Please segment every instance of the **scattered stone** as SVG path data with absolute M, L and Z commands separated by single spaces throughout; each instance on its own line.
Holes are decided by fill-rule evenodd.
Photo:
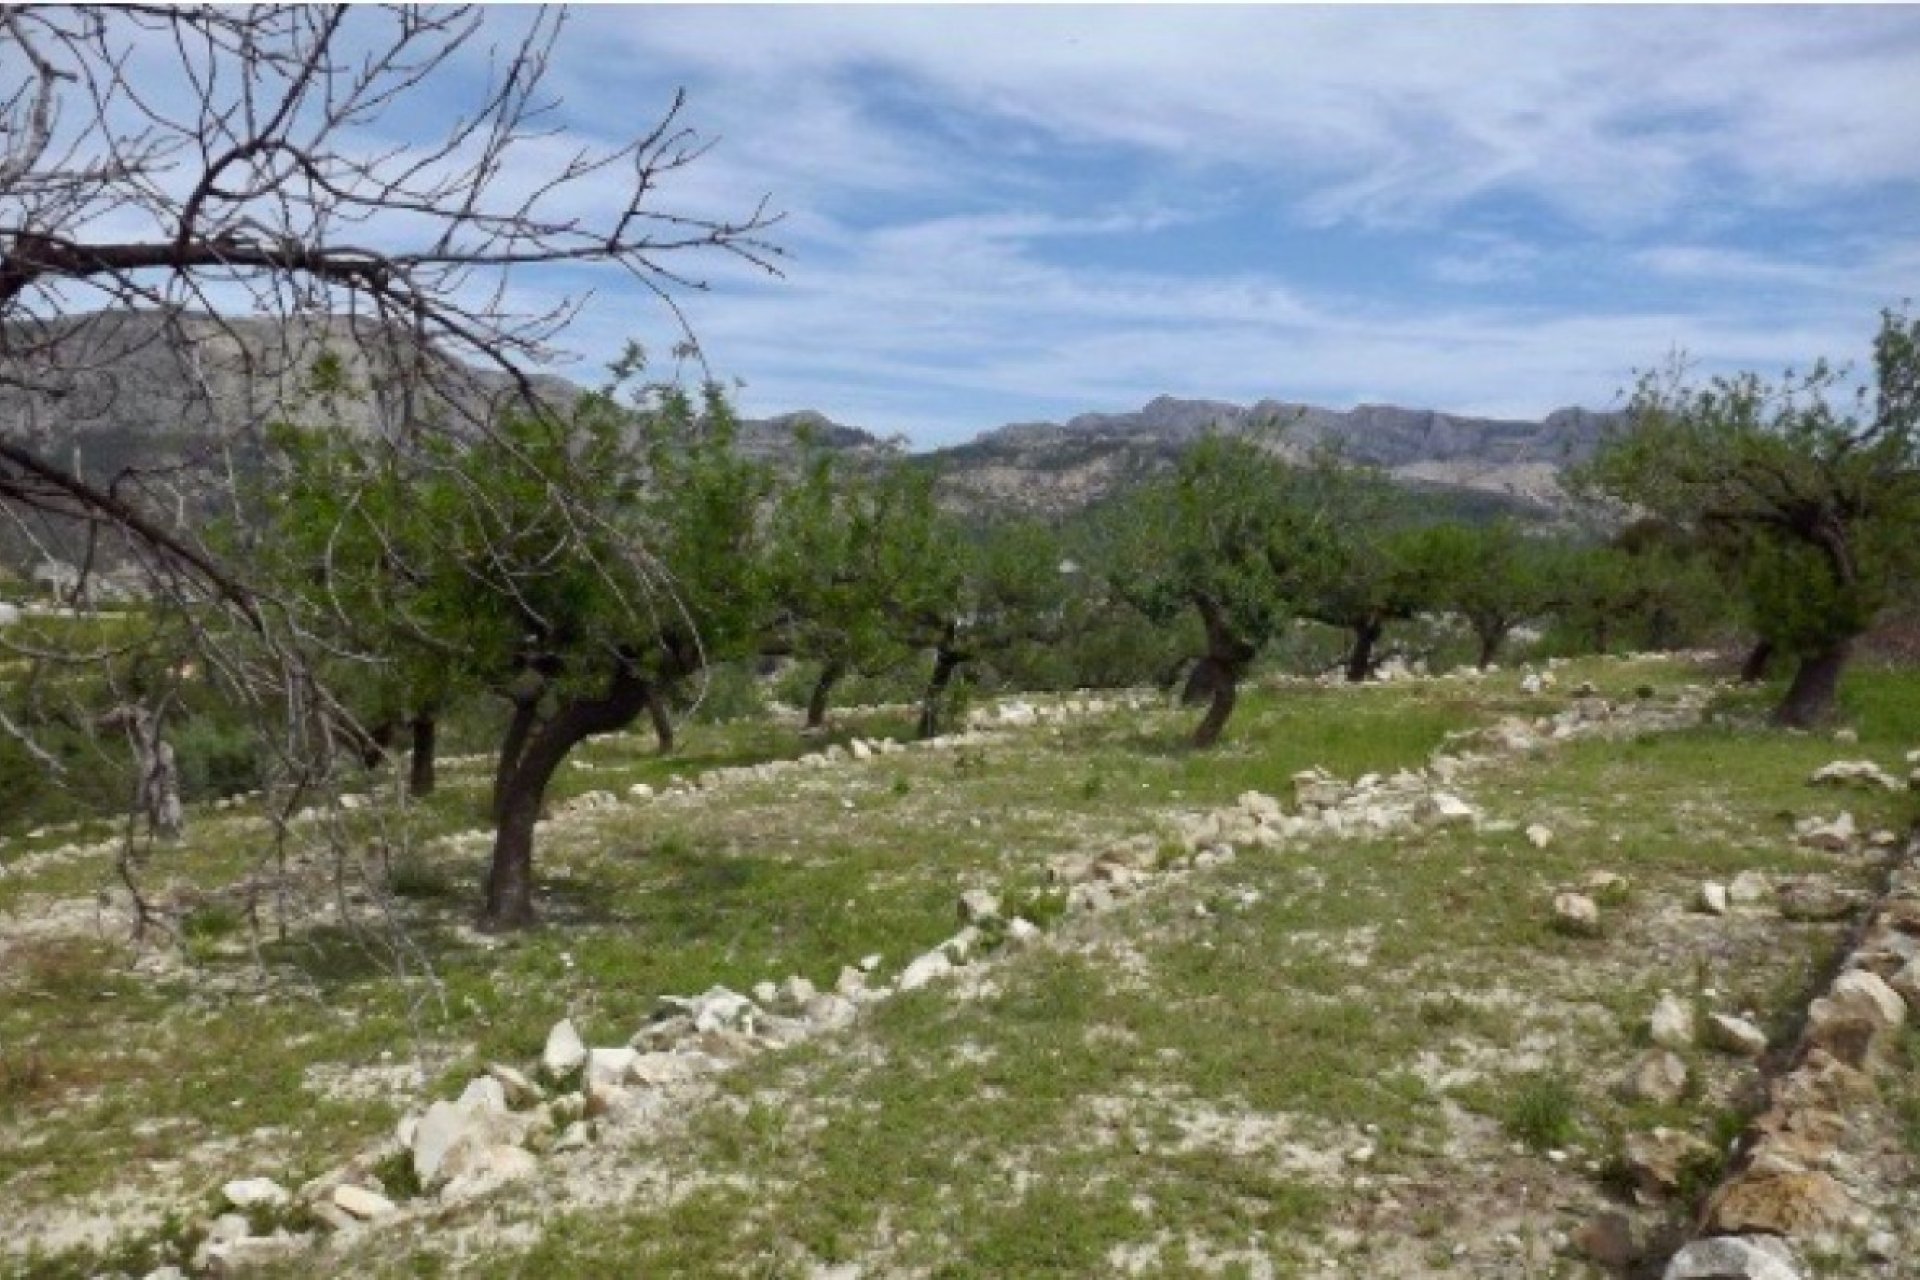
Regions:
M 331 1198 L 332 1205 L 359 1220 L 368 1220 L 396 1212 L 397 1206 L 385 1196 L 371 1190 L 349 1183 L 342 1183 L 334 1188 Z
M 587 1061 L 587 1047 L 569 1019 L 563 1019 L 550 1030 L 542 1056 L 542 1066 L 551 1079 L 560 1080 L 579 1070 Z
M 1757 871 L 1748 870 L 1737 873 L 1728 886 L 1728 898 L 1733 905 L 1755 905 L 1769 900 L 1773 895 L 1773 887 L 1767 876 Z
M 422 1187 L 431 1188 L 455 1174 L 455 1168 L 473 1152 L 491 1147 L 510 1135 L 509 1119 L 504 1112 L 440 1101 L 432 1104 L 417 1124 L 412 1144 L 412 1160 L 416 1175 Z
M 866 971 L 852 966 L 844 966 L 838 976 L 835 986 L 835 991 L 839 996 L 849 999 L 855 998 L 865 990 Z
M 883 963 L 883 956 L 879 953 L 870 953 L 862 958 L 859 962 L 859 969 L 864 973 L 871 974 Z
M 1583 886 L 1588 893 L 1603 898 L 1623 899 L 1630 891 L 1631 883 L 1625 876 L 1606 870 L 1596 870 L 1588 872 L 1583 881 Z
M 1712 1147 L 1694 1135 L 1664 1128 L 1656 1128 L 1649 1133 L 1630 1134 L 1625 1141 L 1625 1164 L 1634 1182 L 1636 1197 L 1646 1204 L 1666 1198 L 1679 1188 L 1687 1166 L 1692 1163 L 1711 1159 L 1714 1154 Z
M 538 1172 L 538 1158 L 520 1147 L 504 1144 L 464 1147 L 455 1152 L 447 1163 L 446 1172 L 451 1175 L 442 1193 L 444 1200 L 453 1201 L 470 1196 L 506 1183 L 531 1177 Z
M 1415 819 L 1424 826 L 1435 828 L 1463 826 L 1472 826 L 1479 816 L 1479 811 L 1459 797 L 1449 792 L 1437 791 L 1422 797 L 1415 807 Z
M 808 979 L 799 975 L 791 975 L 779 986 L 778 1001 L 788 1007 L 797 1010 L 804 1010 L 814 999 L 818 993 L 813 983 Z
M 1794 829 L 1796 839 L 1802 846 L 1829 852 L 1846 852 L 1851 848 L 1858 834 L 1851 812 L 1844 811 L 1834 819 L 1807 818 L 1797 822 Z
M 1852 1203 L 1842 1186 L 1828 1173 L 1789 1169 L 1749 1169 L 1721 1187 L 1709 1201 L 1704 1223 L 1709 1231 L 1730 1234 L 1760 1233 L 1795 1236 L 1824 1231 L 1842 1225 L 1851 1213 Z
M 1777 890 L 1778 905 L 1782 916 L 1787 920 L 1808 923 L 1832 922 L 1846 918 L 1864 901 L 1864 895 L 1857 891 L 1840 888 L 1822 878 L 1806 877 L 1779 886 Z
M 1556 895 L 1553 901 L 1554 924 L 1563 932 L 1583 936 L 1597 936 L 1600 931 L 1600 921 L 1598 908 L 1593 900 L 1581 894 L 1563 892 Z
M 1733 1015 L 1714 1013 L 1708 1016 L 1705 1039 L 1710 1046 L 1738 1056 L 1751 1058 L 1758 1057 L 1766 1051 L 1768 1042 L 1764 1033 L 1750 1021 Z
M 1728 886 L 1718 882 L 1708 881 L 1700 885 L 1697 901 L 1698 908 L 1707 914 L 1721 916 L 1727 914 L 1731 906 Z
M 1870 760 L 1843 760 L 1829 763 L 1814 772 L 1809 779 L 1811 784 L 1822 785 L 1876 787 L 1889 791 L 1900 791 L 1900 783 L 1895 777 Z
M 959 900 L 958 914 L 963 924 L 977 924 L 985 921 L 999 918 L 1001 911 L 1000 899 L 987 889 L 975 888 L 964 892 Z
M 939 978 L 945 977 L 953 972 L 954 965 L 945 948 L 937 948 L 911 961 L 898 983 L 900 991 L 916 990 Z
M 1694 1020 L 1691 1006 L 1670 993 L 1663 993 L 1649 1018 L 1649 1032 L 1654 1044 L 1673 1050 L 1685 1049 L 1694 1043 Z
M 509 1110 L 505 1090 L 499 1081 L 489 1075 L 475 1078 L 468 1083 L 457 1101 L 459 1105 L 494 1111 L 504 1112 Z
M 229 1205 L 242 1211 L 257 1207 L 272 1207 L 284 1205 L 289 1202 L 289 1194 L 286 1189 L 274 1180 L 263 1176 L 229 1181 L 222 1188 L 222 1194 Z
M 1641 1250 L 1634 1238 L 1631 1220 L 1625 1214 L 1614 1212 L 1601 1214 L 1576 1228 L 1569 1239 L 1572 1247 L 1585 1257 L 1603 1267 L 1622 1272 L 1640 1259 Z
M 1540 823 L 1533 823 L 1526 827 L 1524 833 L 1526 840 L 1536 849 L 1545 849 L 1552 843 L 1554 836 L 1552 829 Z
M 604 1048 L 597 1047 L 590 1050 L 585 1070 L 585 1083 L 589 1090 L 596 1085 L 622 1086 L 626 1083 L 639 1054 L 630 1046 Z
M 1663 1280 L 1802 1280 L 1797 1261 L 1784 1243 L 1770 1237 L 1729 1236 L 1696 1240 L 1686 1245 L 1672 1258 L 1663 1274 Z
M 1688 1069 L 1683 1059 L 1669 1049 L 1655 1048 L 1642 1056 L 1629 1073 L 1624 1086 L 1629 1097 L 1661 1104 L 1671 1104 L 1683 1097 L 1688 1083 Z
M 544 1097 L 538 1085 L 517 1069 L 507 1064 L 493 1063 L 488 1066 L 487 1073 L 500 1085 L 509 1106 L 522 1108 L 537 1105 Z

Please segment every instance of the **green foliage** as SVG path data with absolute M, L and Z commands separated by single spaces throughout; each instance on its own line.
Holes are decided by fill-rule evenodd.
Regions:
M 1577 479 L 1585 490 L 1641 509 L 1716 545 L 1725 561 L 1737 568 L 1760 632 L 1790 654 L 1819 654 L 1860 634 L 1920 568 L 1920 455 L 1920 320 L 1888 311 L 1875 342 L 1876 392 L 1858 391 L 1851 412 L 1834 405 L 1847 388 L 1848 374 L 1821 361 L 1803 375 L 1787 374 L 1777 385 L 1750 373 L 1712 379 L 1704 388 L 1688 384 L 1681 365 L 1643 377 L 1632 404 L 1630 431 L 1607 442 Z
M 1504 1101 L 1499 1106 L 1498 1117 L 1508 1135 L 1537 1151 L 1566 1147 L 1578 1138 L 1580 1097 L 1572 1081 L 1562 1072 L 1539 1072 L 1506 1085 Z

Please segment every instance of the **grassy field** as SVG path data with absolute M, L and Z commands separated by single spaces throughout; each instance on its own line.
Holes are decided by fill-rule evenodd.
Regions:
M 539 1177 L 477 1203 L 410 1211 L 407 1221 L 288 1264 L 288 1273 L 797 1276 L 1596 1275 L 1566 1238 L 1595 1213 L 1623 1209 L 1649 1244 L 1685 1220 L 1690 1203 L 1622 1208 L 1621 1139 L 1657 1123 L 1723 1141 L 1750 1107 L 1753 1067 L 1701 1049 L 1680 1102 L 1627 1102 L 1614 1086 L 1646 1047 L 1646 1015 L 1664 989 L 1707 1009 L 1748 1010 L 1777 1039 L 1787 1034 L 1837 949 L 1844 926 L 1692 911 L 1699 881 L 1751 870 L 1870 885 L 1874 861 L 1797 848 L 1792 820 L 1848 808 L 1867 830 L 1913 820 L 1909 796 L 1814 790 L 1806 774 L 1839 755 L 1899 763 L 1920 740 L 1920 676 L 1861 672 L 1846 691 L 1857 746 L 1760 728 L 1761 695 L 1721 695 L 1702 726 L 1625 741 L 1585 740 L 1491 760 L 1456 786 L 1486 813 L 1481 826 L 1243 851 L 1231 864 L 1173 876 L 1109 912 L 1052 920 L 1044 942 L 868 1008 L 854 1027 L 744 1062 L 690 1105 L 544 1162 Z M 253 926 L 225 885 L 260 863 L 271 835 L 243 811 L 200 815 L 185 846 L 156 852 L 143 875 L 192 905 L 171 956 L 138 959 L 112 927 L 109 854 L 62 852 L 108 831 L 61 831 L 7 844 L 0 899 L 0 1185 L 15 1224 L 0 1265 L 29 1274 L 141 1273 L 186 1239 L 225 1179 L 263 1173 L 294 1186 L 380 1138 L 409 1105 L 452 1095 L 488 1062 L 531 1063 L 555 1019 L 571 1015 L 591 1044 L 622 1044 L 663 996 L 801 974 L 827 987 L 843 965 L 877 952 L 876 982 L 952 933 L 958 892 L 985 885 L 1016 901 L 1045 902 L 1048 859 L 1142 835 L 1172 842 L 1183 821 L 1255 788 L 1289 800 L 1292 773 L 1316 765 L 1343 777 L 1421 766 L 1457 732 L 1560 709 L 1581 679 L 1622 703 L 1660 702 L 1705 676 L 1679 662 L 1592 662 L 1563 667 L 1556 693 L 1526 697 L 1515 674 L 1357 689 L 1278 685 L 1247 697 L 1222 750 L 1200 756 L 1181 745 L 1190 712 L 1116 709 L 966 743 L 572 812 L 569 799 L 813 750 L 785 725 L 697 727 L 666 761 L 635 736 L 593 743 L 565 774 L 538 853 L 544 926 L 495 939 L 469 928 L 486 851 L 480 818 L 484 761 L 453 768 L 443 795 L 403 816 L 346 814 L 355 847 L 385 841 L 338 877 L 331 859 L 291 849 L 292 874 L 348 908 Z M 1597 938 L 1556 931 L 1550 901 L 1599 870 L 1614 873 Z M 850 715 L 832 739 L 904 735 L 905 716 Z M 1920 1156 L 1920 1107 L 1896 1089 L 1886 1103 Z M 1554 832 L 1543 849 L 1522 834 L 1534 822 Z

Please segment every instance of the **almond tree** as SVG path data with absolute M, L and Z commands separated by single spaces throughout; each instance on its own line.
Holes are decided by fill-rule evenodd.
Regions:
M 1920 319 L 1886 311 L 1874 343 L 1874 386 L 1857 390 L 1851 410 L 1835 406 L 1850 381 L 1847 372 L 1819 361 L 1805 375 L 1788 374 L 1775 384 L 1749 372 L 1692 386 L 1681 363 L 1640 380 L 1626 430 L 1607 441 L 1582 476 L 1584 485 L 1596 492 L 1706 536 L 1738 542 L 1745 567 L 1744 588 L 1764 639 L 1798 664 L 1773 718 L 1782 725 L 1807 728 L 1828 719 L 1853 645 L 1920 567 Z

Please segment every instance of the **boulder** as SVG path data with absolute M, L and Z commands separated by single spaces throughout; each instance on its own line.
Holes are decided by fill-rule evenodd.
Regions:
M 397 1206 L 385 1196 L 371 1190 L 349 1183 L 342 1183 L 334 1188 L 330 1201 L 335 1207 L 358 1220 L 369 1220 L 396 1212 Z
M 1649 1017 L 1649 1034 L 1655 1044 L 1673 1050 L 1679 1050 L 1691 1046 L 1694 1041 L 1694 1022 L 1692 1007 L 1670 993 L 1663 993 Z
M 564 1019 L 552 1026 L 542 1054 L 541 1065 L 551 1079 L 559 1080 L 579 1070 L 587 1061 L 587 1047 L 569 1019 Z
M 597 1084 L 618 1086 L 626 1084 L 634 1064 L 639 1055 L 635 1049 L 629 1046 L 598 1048 L 590 1049 L 584 1075 L 585 1083 L 590 1087 Z
M 505 1091 L 501 1083 L 490 1075 L 473 1078 L 466 1086 L 457 1101 L 459 1105 L 495 1111 L 504 1112 L 509 1109 Z
M 1591 898 L 1575 893 L 1563 892 L 1556 895 L 1553 901 L 1554 925 L 1563 932 L 1584 936 L 1597 936 L 1600 931 L 1600 921 L 1598 908 Z
M 1284 816 L 1280 802 L 1272 796 L 1256 791 L 1250 790 L 1239 795 L 1237 802 L 1239 807 L 1257 820 L 1263 822 L 1277 822 Z
M 1709 881 L 1701 884 L 1698 891 L 1697 903 L 1698 909 L 1708 914 L 1718 916 L 1727 914 L 1731 906 L 1728 886 L 1718 882 Z
M 1678 1055 L 1666 1048 L 1654 1048 L 1641 1057 L 1630 1071 L 1625 1082 L 1625 1091 L 1630 1098 L 1662 1104 L 1672 1104 L 1684 1096 L 1688 1080 L 1688 1067 Z
M 423 1188 L 433 1188 L 452 1175 L 448 1168 L 449 1164 L 457 1165 L 471 1153 L 504 1142 L 516 1132 L 505 1112 L 441 1101 L 433 1103 L 416 1126 L 411 1147 L 412 1161 L 417 1179 Z
M 1782 884 L 1777 890 L 1779 910 L 1786 920 L 1808 923 L 1821 923 L 1841 920 L 1853 913 L 1864 902 L 1864 895 L 1857 891 L 1841 888 L 1822 878 L 1808 877 Z
M 446 1164 L 450 1177 L 442 1193 L 443 1200 L 453 1201 L 481 1193 L 506 1183 L 531 1177 L 538 1172 L 538 1159 L 529 1152 L 514 1145 L 497 1144 L 483 1147 L 460 1148 Z
M 1784 1243 L 1770 1237 L 1726 1236 L 1692 1241 L 1675 1254 L 1663 1273 L 1663 1280 L 1802 1280 L 1802 1274 L 1791 1252 Z
M 1766 1050 L 1768 1042 L 1764 1033 L 1750 1021 L 1733 1015 L 1714 1013 L 1707 1017 L 1705 1039 L 1710 1046 L 1737 1056 L 1752 1058 L 1761 1056 Z
M 1642 1248 L 1635 1239 L 1631 1220 L 1625 1213 L 1612 1212 L 1601 1214 L 1583 1223 L 1571 1233 L 1569 1243 L 1579 1254 L 1609 1270 L 1623 1272 L 1642 1257 Z

